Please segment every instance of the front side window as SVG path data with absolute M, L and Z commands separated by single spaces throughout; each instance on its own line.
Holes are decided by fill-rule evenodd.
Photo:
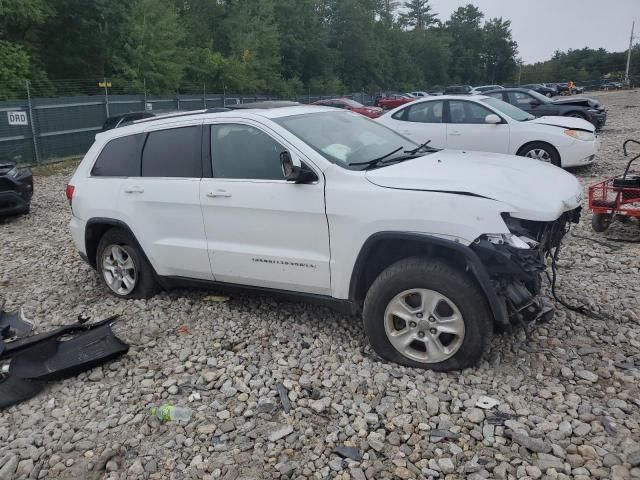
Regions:
M 140 157 L 139 153 L 140 145 L 143 137 L 142 133 L 113 139 L 106 144 L 99 155 L 91 171 L 91 176 L 122 177 L 136 177 L 140 175 Z
M 431 123 L 443 123 L 443 101 L 429 101 L 431 102 L 426 102 L 415 104 L 409 107 L 405 119 L 410 122 Z
M 284 180 L 281 166 L 280 153 L 286 149 L 267 134 L 254 127 L 240 124 L 220 124 L 211 126 L 211 153 L 213 165 L 213 176 L 217 178 L 244 179 L 279 180 Z
M 493 113 L 493 112 L 482 106 L 474 102 L 453 100 L 449 100 L 449 119 L 450 123 L 463 124 L 484 124 L 486 116 Z
M 508 94 L 510 99 L 510 103 L 517 106 L 524 107 L 530 107 L 534 99 L 532 96 L 521 92 L 509 92 Z
M 202 129 L 199 125 L 175 128 L 150 132 L 145 143 L 142 158 L 142 177 L 149 177 L 202 178 L 201 135 Z

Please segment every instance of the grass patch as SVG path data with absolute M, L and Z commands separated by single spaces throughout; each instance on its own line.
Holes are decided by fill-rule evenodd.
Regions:
M 78 165 L 82 157 L 73 157 L 69 158 L 61 159 L 58 161 L 37 166 L 32 166 L 31 169 L 34 176 L 49 176 L 57 174 L 71 169 L 75 169 Z

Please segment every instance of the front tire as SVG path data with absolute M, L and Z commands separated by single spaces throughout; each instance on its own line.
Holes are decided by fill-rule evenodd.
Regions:
M 110 293 L 119 298 L 134 299 L 147 299 L 153 297 L 158 290 L 158 286 L 151 266 L 136 242 L 130 234 L 118 228 L 112 228 L 103 235 L 98 245 L 96 256 L 96 266 L 101 279 L 108 289 Z
M 458 370 L 474 366 L 482 357 L 492 330 L 492 315 L 485 298 L 473 280 L 463 272 L 439 261 L 426 258 L 407 258 L 390 266 L 379 275 L 368 291 L 363 308 L 364 328 L 373 349 L 384 359 L 408 366 L 441 371 Z
M 517 154 L 517 155 L 535 159 L 561 167 L 561 159 L 556 149 L 551 145 L 545 142 L 532 142 L 521 147 Z

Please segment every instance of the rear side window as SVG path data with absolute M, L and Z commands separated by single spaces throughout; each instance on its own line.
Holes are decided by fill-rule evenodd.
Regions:
M 142 158 L 142 177 L 165 177 L 202 178 L 201 143 L 201 135 L 202 129 L 200 125 L 149 132 L 144 148 Z
M 142 134 L 137 134 L 113 139 L 107 143 L 102 150 L 91 171 L 91 176 L 126 177 L 137 177 L 140 173 L 140 161 L 139 150 L 142 139 Z
M 268 135 L 260 130 L 251 126 L 238 124 L 211 125 L 211 151 L 213 163 L 213 173 L 215 178 L 247 179 L 276 180 L 284 180 L 280 159 L 280 153 L 286 149 Z

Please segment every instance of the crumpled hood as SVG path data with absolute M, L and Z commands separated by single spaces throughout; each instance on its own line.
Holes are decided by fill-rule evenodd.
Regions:
M 555 166 L 528 158 L 492 153 L 443 150 L 425 156 L 380 168 L 368 171 L 365 177 L 372 183 L 385 188 L 445 192 L 480 196 L 504 203 L 512 208 L 508 211 L 517 218 L 539 221 L 554 221 L 564 212 L 573 209 L 582 204 L 583 190 L 575 176 Z
M 567 97 L 565 98 L 560 98 L 553 100 L 553 104 L 560 105 L 574 105 L 586 107 L 591 108 L 600 108 L 600 104 L 599 101 L 590 98 L 582 97 Z
M 585 130 L 591 132 L 595 132 L 595 126 L 590 122 L 581 118 L 558 116 L 544 116 L 527 121 L 528 122 L 553 126 L 569 129 L 574 129 Z

